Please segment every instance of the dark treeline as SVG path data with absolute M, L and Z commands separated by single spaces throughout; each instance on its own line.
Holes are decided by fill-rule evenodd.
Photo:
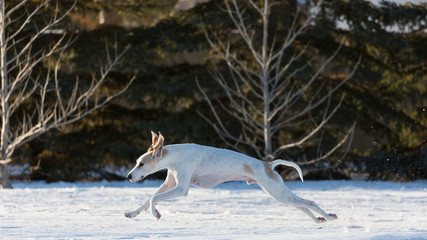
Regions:
M 129 90 L 107 107 L 72 125 L 50 132 L 27 144 L 15 153 L 13 165 L 29 163 L 31 179 L 61 180 L 72 181 L 79 180 L 118 179 L 117 170 L 126 171 L 149 146 L 151 139 L 150 131 L 160 131 L 165 137 L 165 144 L 192 142 L 219 147 L 227 147 L 214 130 L 200 115 L 213 116 L 196 83 L 196 77 L 211 97 L 227 102 L 212 78 L 213 63 L 226 71 L 224 64 L 210 58 L 212 53 L 205 37 L 205 30 L 218 33 L 222 36 L 232 38 L 233 27 L 221 1 L 207 1 L 187 10 L 179 9 L 177 1 L 169 0 L 160 1 L 156 0 L 79 1 L 62 26 L 78 37 L 67 51 L 62 70 L 64 88 L 72 85 L 77 74 L 83 82 L 104 58 L 106 45 L 112 47 L 116 41 L 119 49 L 130 47 L 120 66 L 110 76 L 108 88 L 101 90 L 108 92 L 120 87 L 132 76 L 136 74 L 137 78 Z M 303 58 L 320 62 L 333 54 L 343 41 L 343 46 L 338 55 L 316 81 L 320 85 L 324 83 L 334 86 L 362 59 L 355 74 L 339 91 L 344 92 L 346 96 L 340 109 L 318 136 L 314 140 L 300 148 L 287 152 L 283 157 L 303 164 L 307 179 L 345 179 L 394 180 L 399 181 L 427 179 L 427 90 L 427 7 L 426 3 L 400 5 L 384 2 L 379 5 L 374 5 L 366 1 L 327 0 L 324 5 L 316 22 L 294 44 L 293 48 L 300 49 L 310 44 Z M 297 0 L 290 0 L 280 3 L 271 14 L 271 30 L 278 36 L 284 36 L 296 12 Z M 341 159 L 346 150 L 345 145 L 326 160 L 307 165 L 303 163 L 324 153 L 340 139 L 354 122 L 358 122 L 352 144 L 345 158 Z M 306 130 L 303 122 L 289 132 L 283 132 L 275 139 L 278 143 Z M 60 1 L 61 10 L 71 6 L 72 1 Z M 41 21 L 52 13 L 46 12 L 35 19 Z M 237 123 L 231 119 L 224 123 L 232 126 Z M 331 101 L 335 103 L 340 100 L 338 94 Z M 256 18 L 252 31 L 257 31 Z M 36 47 L 43 48 L 48 40 Z M 233 44 L 234 49 L 239 49 L 239 44 Z M 235 132 L 241 131 L 236 124 Z M 322 114 L 313 110 L 313 115 Z M 286 169 L 277 169 L 286 174 Z M 247 154 L 254 155 L 249 149 Z M 248 18 L 253 16 L 248 11 Z

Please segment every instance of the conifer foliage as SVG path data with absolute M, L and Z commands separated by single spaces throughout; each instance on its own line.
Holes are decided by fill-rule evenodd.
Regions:
M 197 85 L 196 79 L 217 110 L 230 103 L 230 99 L 213 78 L 218 73 L 226 79 L 233 76 L 227 64 L 219 60 L 207 37 L 217 42 L 228 43 L 235 56 L 249 68 L 256 69 L 256 62 L 251 61 L 248 50 L 237 37 L 235 25 L 227 12 L 225 1 L 204 1 L 187 10 L 178 10 L 175 0 L 80 1 L 60 24 L 78 35 L 58 69 L 63 75 L 62 90 L 72 89 L 77 74 L 83 84 L 100 65 L 100 59 L 106 59 L 105 42 L 111 44 L 117 42 L 118 52 L 130 48 L 99 91 L 105 95 L 120 90 L 137 71 L 136 80 L 125 94 L 110 102 L 108 106 L 75 123 L 62 127 L 60 131 L 50 131 L 14 151 L 14 164 L 29 166 L 31 179 L 68 180 L 120 179 L 120 168 L 132 165 L 137 157 L 149 147 L 149 130 L 161 131 L 169 143 L 193 142 L 220 147 L 229 147 L 202 115 L 213 121 L 211 108 Z M 294 79 L 308 79 L 339 49 L 337 54 L 312 83 L 311 88 L 298 98 L 299 102 L 286 118 L 304 108 L 313 96 L 323 96 L 340 84 L 339 90 L 326 99 L 321 108 L 311 110 L 302 122 L 290 125 L 285 131 L 278 131 L 271 140 L 272 149 L 291 142 L 299 141 L 303 135 L 315 129 L 329 104 L 329 112 L 340 106 L 333 115 L 309 141 L 297 147 L 278 152 L 275 158 L 285 158 L 300 163 L 308 174 L 305 178 L 344 178 L 361 177 L 365 179 L 408 180 L 427 178 L 426 154 L 427 126 L 427 50 L 427 3 L 398 5 L 393 3 L 381 2 L 375 5 L 367 1 L 325 0 L 318 10 L 315 20 L 288 46 L 289 54 L 283 54 L 283 63 L 303 51 L 290 70 L 290 74 L 297 70 Z M 272 36 L 268 40 L 273 52 L 279 49 L 293 23 L 299 26 L 305 22 L 301 10 L 319 1 L 271 0 L 275 5 L 272 9 L 267 32 Z M 258 34 L 262 28 L 256 11 L 249 6 L 242 8 L 255 44 L 263 44 Z M 240 120 L 230 117 L 226 111 L 216 112 L 231 135 L 237 138 L 245 135 Z M 350 147 L 348 140 L 335 152 L 321 161 L 310 162 L 310 160 L 323 157 L 344 137 L 356 121 L 356 126 Z M 52 16 L 52 8 L 43 8 L 41 13 L 27 30 L 39 27 L 44 23 L 42 16 Z M 254 149 L 244 145 L 239 145 L 241 152 L 260 158 Z M 74 1 L 57 1 L 62 12 L 69 8 Z M 47 41 L 34 43 L 33 51 L 44 48 Z M 279 114 L 271 120 L 279 122 L 287 119 Z M 357 68 L 350 79 L 340 86 L 356 66 Z M 40 71 L 45 71 L 49 65 L 38 65 Z M 264 140 L 252 138 L 260 147 Z M 235 1 L 240 6 L 244 6 L 248 1 Z M 251 92 L 247 86 L 241 93 Z M 275 169 L 285 174 L 287 169 Z M 250 101 L 257 96 L 247 95 Z M 291 84 L 296 90 L 302 86 Z M 264 1 L 253 1 L 261 6 Z M 14 177 L 23 175 L 18 171 Z M 10 33 L 15 26 L 11 24 Z

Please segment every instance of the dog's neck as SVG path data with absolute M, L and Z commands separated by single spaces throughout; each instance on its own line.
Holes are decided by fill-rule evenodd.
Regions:
M 156 168 L 156 172 L 160 170 L 165 169 L 170 167 L 173 160 L 173 151 L 169 151 L 168 146 L 164 146 L 162 152 L 162 157 L 158 160 Z

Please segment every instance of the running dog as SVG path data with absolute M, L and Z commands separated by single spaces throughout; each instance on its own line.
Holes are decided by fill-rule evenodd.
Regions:
M 282 160 L 277 160 L 270 162 L 265 162 L 234 151 L 205 146 L 194 144 L 176 144 L 163 146 L 164 142 L 164 137 L 151 132 L 152 136 L 152 143 L 147 152 L 138 158 L 135 166 L 126 177 L 133 182 L 138 181 L 151 174 L 163 169 L 168 169 L 167 176 L 164 183 L 160 187 L 141 207 L 134 211 L 125 213 L 125 217 L 132 218 L 149 208 L 155 218 L 160 219 L 161 215 L 155 207 L 158 201 L 165 200 L 187 195 L 191 184 L 192 185 L 203 188 L 210 188 L 227 181 L 247 181 L 248 184 L 256 183 L 267 193 L 280 202 L 290 204 L 301 210 L 317 223 L 338 219 L 335 214 L 327 214 L 313 202 L 296 196 L 291 190 L 287 188 L 281 177 L 274 169 L 277 165 L 283 165 L 295 168 L 298 172 L 301 179 L 303 181 L 302 172 L 299 166 L 293 162 Z M 316 217 L 310 210 L 318 213 L 323 217 Z

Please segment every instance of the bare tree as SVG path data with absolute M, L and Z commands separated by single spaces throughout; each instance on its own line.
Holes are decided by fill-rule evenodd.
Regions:
M 240 2 L 236 0 L 225 0 L 226 11 L 231 19 L 235 28 L 227 41 L 219 34 L 211 31 L 205 30 L 206 37 L 216 56 L 228 65 L 228 71 L 226 75 L 216 67 L 212 74 L 214 80 L 218 83 L 228 99 L 227 104 L 219 101 L 217 106 L 208 96 L 198 82 L 199 88 L 207 101 L 213 114 L 213 118 L 202 115 L 215 129 L 219 135 L 229 146 L 241 151 L 241 146 L 248 147 L 256 152 L 259 158 L 266 161 L 273 160 L 290 149 L 303 146 L 313 139 L 338 110 L 344 99 L 343 95 L 336 106 L 331 106 L 332 95 L 346 82 L 351 78 L 356 69 L 357 65 L 337 85 L 329 86 L 324 82 L 319 85 L 317 80 L 326 67 L 337 55 L 342 45 L 329 57 L 322 62 L 312 59 L 304 64 L 300 64 L 310 45 L 300 46 L 298 52 L 294 46 L 298 37 L 305 33 L 314 22 L 323 1 L 310 4 L 310 11 L 304 13 L 302 9 L 297 7 L 296 14 L 290 24 L 287 33 L 283 37 L 271 34 L 270 23 L 272 8 L 284 2 L 264 0 L 258 2 L 251 0 Z M 281 131 L 300 125 L 309 123 L 310 127 L 297 139 L 290 139 L 289 143 L 277 143 L 273 141 Z M 224 111 L 240 122 L 241 130 L 239 135 L 233 134 L 226 126 L 218 111 Z M 327 158 L 345 142 L 354 128 L 354 124 L 343 139 L 333 147 L 326 154 L 308 162 L 312 163 Z M 304 79 L 299 79 L 298 75 L 316 64 L 320 64 L 312 75 Z M 246 55 L 234 50 L 231 45 L 236 42 L 238 38 L 247 51 Z M 250 7 L 260 18 L 250 23 L 250 17 L 245 15 Z M 259 34 L 254 26 L 258 21 L 261 25 Z M 322 112 L 319 117 L 313 117 L 313 111 Z
M 31 1 L 25 0 L 19 2 L 15 0 L 15 5 L 6 5 L 4 0 L 0 4 L 0 71 L 1 75 L 0 110 L 1 120 L 0 145 L 0 171 L 2 188 L 12 188 L 6 166 L 11 162 L 14 151 L 18 148 L 51 129 L 57 129 L 63 126 L 77 121 L 105 105 L 115 97 L 123 93 L 135 79 L 133 78 L 121 89 L 110 95 L 100 95 L 100 88 L 107 82 L 107 76 L 127 51 L 117 52 L 117 45 L 113 55 L 109 52 L 107 47 L 107 60 L 100 69 L 99 73 L 92 73 L 92 78 L 89 86 L 84 86 L 76 79 L 73 90 L 65 93 L 60 84 L 60 67 L 62 58 L 75 38 L 65 31 L 56 29 L 60 28 L 59 23 L 65 19 L 69 13 L 75 6 L 76 0 L 66 12 L 61 13 L 57 2 L 55 3 L 50 0 L 42 0 L 35 7 L 30 8 Z M 48 49 L 40 50 L 35 50 L 33 45 L 45 35 L 55 33 L 59 36 Z M 35 17 L 45 8 L 52 8 L 53 17 L 45 21 L 44 25 L 40 27 L 33 22 Z M 46 74 L 36 73 L 35 68 L 42 65 L 48 67 Z M 33 107 L 28 110 L 24 107 L 30 101 Z M 35 30 L 31 33 L 24 32 L 31 28 Z

